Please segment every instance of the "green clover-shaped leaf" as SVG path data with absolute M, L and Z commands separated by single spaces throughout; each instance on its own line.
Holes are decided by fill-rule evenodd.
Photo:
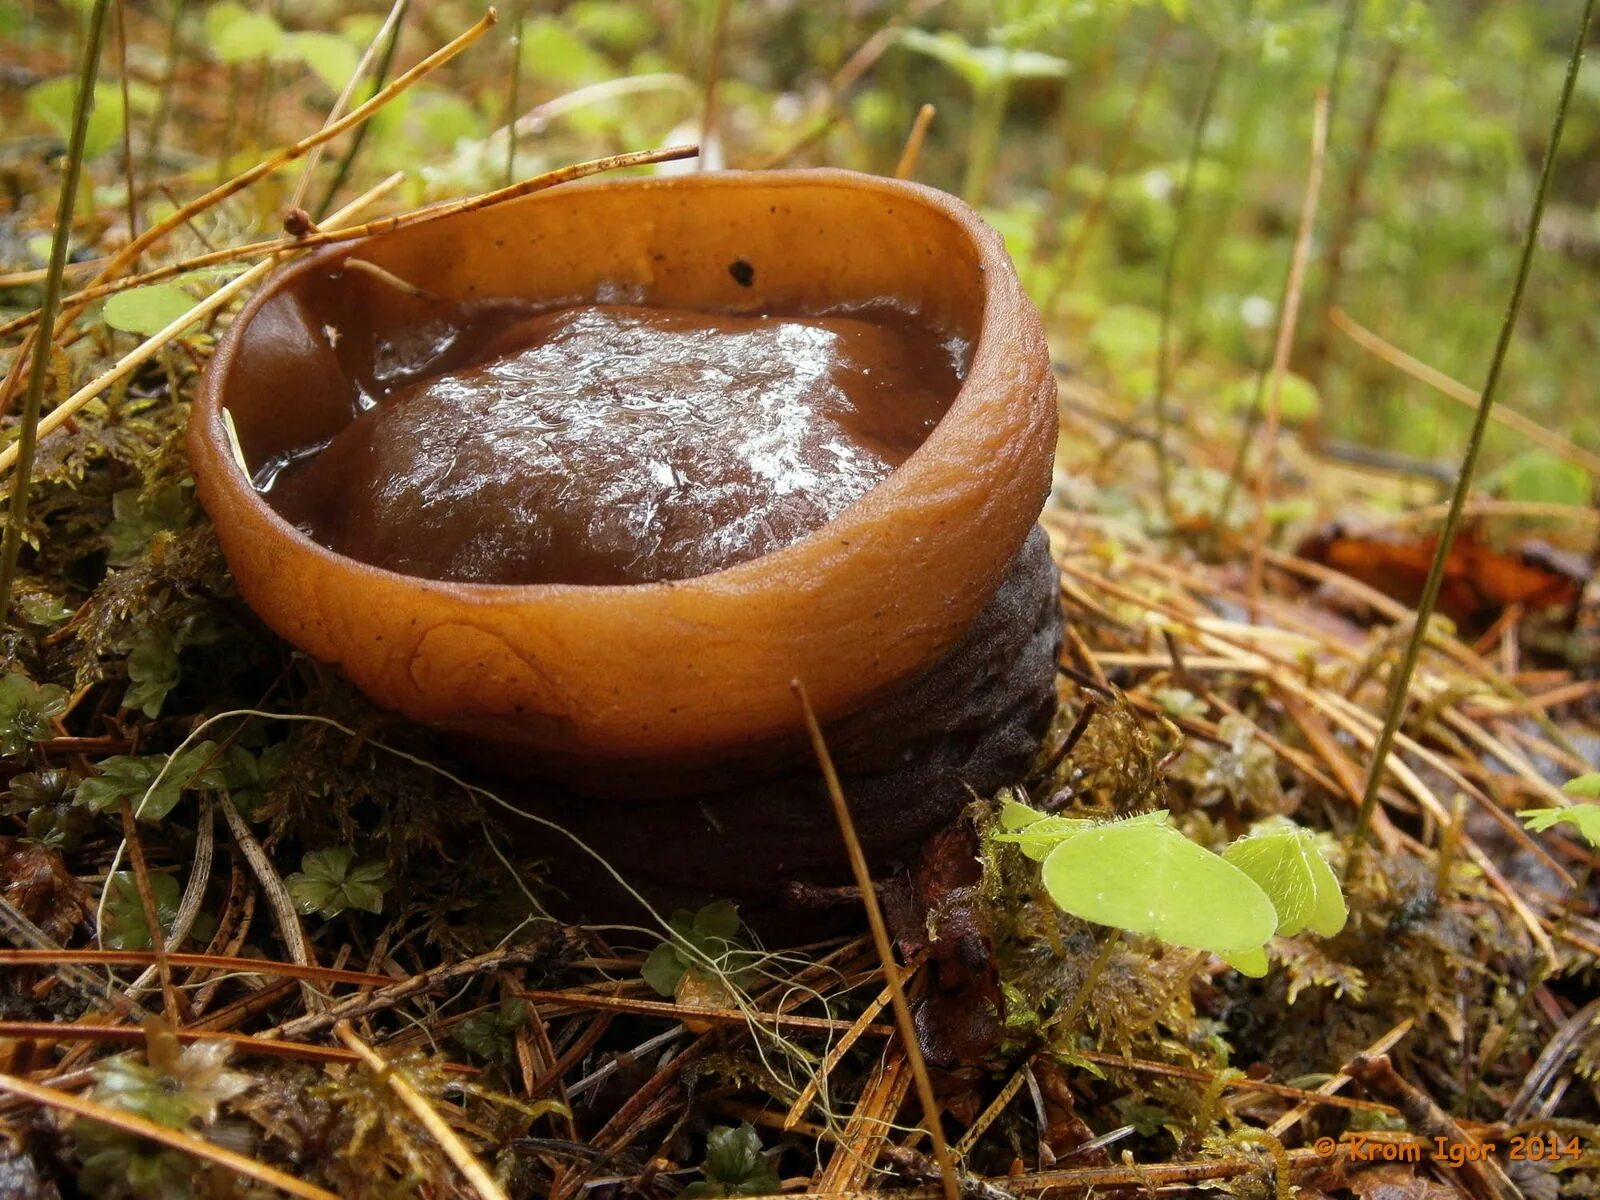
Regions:
M 1581 803 L 1564 808 L 1552 808 L 1520 810 L 1518 814 L 1527 828 L 1535 832 L 1542 832 L 1560 824 L 1568 825 L 1577 831 L 1592 848 L 1600 850 L 1600 803 Z M 1598 775 L 1581 777 L 1575 782 L 1580 783 L 1589 778 L 1600 779 Z M 1570 783 L 1567 789 L 1570 794 L 1583 795 L 1582 791 L 1572 792 Z
M 51 720 L 66 711 L 70 695 L 65 688 L 54 684 L 37 684 L 21 671 L 10 671 L 0 678 L 0 755 L 15 755 L 24 752 L 32 743 L 47 740 L 53 736 Z
M 502 1065 L 511 1061 L 515 1050 L 514 1035 L 528 1021 L 529 1007 L 525 1001 L 514 997 L 502 1001 L 498 1006 L 473 1015 L 455 1028 L 451 1038 L 477 1059 L 493 1064 Z
M 994 841 L 1017 844 L 1024 855 L 1035 861 L 1043 861 L 1058 845 L 1080 832 L 1093 827 L 1094 822 L 1090 820 L 1047 815 L 1014 800 L 1005 800 L 1002 805 L 1000 816 L 1000 827 L 1002 832 L 990 835 Z
M 153 335 L 191 311 L 198 301 L 176 284 L 153 284 L 119 292 L 108 298 L 102 311 L 103 320 L 112 328 L 143 336 Z
M 1349 914 L 1338 880 L 1317 847 L 1315 835 L 1305 828 L 1284 822 L 1233 843 L 1223 854 L 1224 860 L 1243 871 L 1265 892 L 1277 911 L 1277 934 L 1291 937 L 1306 929 L 1326 938 L 1337 934 L 1345 925 Z
M 669 997 L 675 996 L 685 973 L 692 971 L 697 977 L 708 978 L 714 973 L 707 962 L 720 963 L 742 948 L 737 939 L 740 923 L 737 907 L 732 901 L 715 901 L 692 913 L 687 910 L 676 910 L 668 922 L 673 936 L 652 950 L 641 969 L 641 975 L 658 994 Z M 735 968 L 725 972 L 736 982 L 741 982 L 748 972 Z
M 306 853 L 302 859 L 302 870 L 285 878 L 285 886 L 303 914 L 318 914 L 327 920 L 351 908 L 374 913 L 382 912 L 383 896 L 391 885 L 385 865 L 379 861 L 353 865 L 353 852 L 349 847 L 337 846 Z
M 1259 951 L 1274 934 L 1278 917 L 1269 898 L 1249 875 L 1190 840 L 1168 823 L 1164 812 L 1084 829 L 1057 846 L 1044 861 L 1042 878 L 1047 891 L 1060 908 L 1082 919 L 1158 938 L 1169 943 L 1257 962 L 1251 952 Z
M 179 682 L 181 673 L 177 648 L 165 630 L 156 625 L 142 630 L 136 635 L 128 656 L 126 665 L 130 683 L 122 702 L 125 707 L 141 711 L 149 719 L 158 716 L 168 694 Z
M 102 923 L 102 940 L 106 947 L 122 950 L 142 950 L 151 948 L 152 942 L 149 926 L 134 872 L 120 870 L 110 877 Z M 149 876 L 150 891 L 156 907 L 158 921 L 164 934 L 169 932 L 177 916 L 181 898 L 178 881 L 169 875 L 156 873 Z
M 704 1181 L 688 1185 L 679 1194 L 689 1200 L 776 1194 L 781 1188 L 781 1181 L 771 1161 L 762 1151 L 759 1136 L 749 1122 L 739 1125 L 714 1129 L 708 1134 Z
M 76 795 L 78 802 L 98 812 L 113 812 L 125 798 L 133 807 L 135 816 L 144 821 L 159 822 L 170 812 L 186 789 L 202 789 L 222 786 L 222 771 L 212 763 L 218 748 L 207 740 L 193 745 L 174 757 L 163 755 L 110 757 L 97 764 L 99 774 L 79 783 Z

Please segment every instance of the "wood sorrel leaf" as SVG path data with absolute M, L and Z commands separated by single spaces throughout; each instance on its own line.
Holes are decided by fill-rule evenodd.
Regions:
M 179 287 L 169 284 L 153 284 L 117 293 L 106 300 L 103 312 L 104 321 L 113 328 L 131 333 L 148 336 L 156 333 L 191 310 L 197 302 Z
M 1576 830 L 1592 848 L 1600 849 L 1600 803 L 1582 803 L 1565 808 L 1553 808 L 1519 810 L 1518 815 L 1529 830 L 1540 833 L 1559 824 L 1567 824 Z M 1570 794 L 1583 795 L 1583 792 L 1573 792 L 1570 783 L 1566 789 Z M 1596 776 L 1585 776 L 1574 782 L 1581 782 L 1585 779 L 1600 778 Z
M 1349 915 L 1338 880 L 1323 857 L 1310 830 L 1284 822 L 1236 842 L 1226 850 L 1222 858 L 1245 873 L 1265 892 L 1277 911 L 1277 934 L 1291 937 L 1308 928 L 1322 937 L 1331 937 L 1343 928 Z
M 1171 944 L 1234 956 L 1261 949 L 1274 933 L 1278 917 L 1268 896 L 1245 873 L 1189 839 L 1165 822 L 1163 813 L 1095 827 L 1079 833 L 1057 846 L 1044 861 L 1043 882 L 1052 899 L 1067 912 L 1089 921 L 1155 937 Z

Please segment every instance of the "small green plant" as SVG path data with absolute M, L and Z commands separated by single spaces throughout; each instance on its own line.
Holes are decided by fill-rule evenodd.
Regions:
M 92 815 L 74 803 L 75 782 L 70 772 L 62 767 L 15 775 L 9 783 L 10 799 L 3 808 L 6 813 L 25 819 L 25 837 L 50 849 L 65 851 L 75 850 L 95 823 Z
M 524 1000 L 513 997 L 502 1001 L 498 1006 L 479 1012 L 458 1025 L 451 1035 L 453 1040 L 476 1059 L 492 1066 L 504 1068 L 513 1062 L 515 1057 L 515 1033 L 527 1024 L 530 1008 Z
M 302 859 L 302 870 L 286 877 L 285 884 L 300 911 L 330 919 L 349 909 L 357 909 L 376 914 L 382 911 L 384 894 L 392 885 L 385 865 L 379 861 L 353 865 L 353 852 L 349 847 L 336 846 L 306 853 Z
M 1584 839 L 1591 853 L 1569 891 L 1551 930 L 1552 939 L 1558 940 L 1564 932 L 1579 899 L 1586 893 L 1596 865 L 1596 851 L 1600 851 L 1600 802 L 1600 773 L 1589 773 L 1568 781 L 1562 791 L 1584 802 L 1570 806 L 1520 810 L 1518 814 L 1528 829 L 1541 833 L 1560 825 L 1568 825 Z M 1484 1047 L 1478 1068 L 1468 1094 L 1468 1103 L 1473 1099 L 1505 1047 L 1512 1033 L 1523 1019 L 1536 992 L 1560 968 L 1550 960 L 1541 960 L 1518 997 L 1514 1011 Z
M 1348 921 L 1348 909 L 1337 877 L 1327 862 L 1313 832 L 1282 818 L 1263 823 L 1255 832 L 1233 843 L 1223 854 L 1223 859 L 1241 870 L 1260 886 L 1271 900 L 1278 915 L 1277 935 L 1291 937 L 1307 929 L 1324 938 L 1340 933 Z
M 1034 50 L 1014 48 L 1006 44 L 975 46 L 953 31 L 946 30 L 936 34 L 913 28 L 901 32 L 900 44 L 910 50 L 939 61 L 963 79 L 973 94 L 974 110 L 967 150 L 967 171 L 961 194 L 972 205 L 982 204 L 1013 81 L 1021 80 L 1062 79 L 1072 68 L 1066 60 Z
M 332 92 L 340 91 L 354 73 L 359 57 L 356 47 L 349 38 L 333 33 L 318 31 L 293 32 L 285 30 L 271 13 L 256 7 L 248 7 L 231 0 L 222 0 L 206 9 L 204 29 L 207 43 L 213 56 L 229 66 L 269 60 L 284 64 L 303 64 Z
M 149 719 L 158 716 L 167 696 L 181 679 L 178 653 L 166 631 L 158 626 L 150 626 L 135 635 L 126 662 L 129 685 L 122 702 L 124 707 L 140 711 Z
M 264 746 L 255 751 L 236 741 L 228 749 L 223 765 L 223 774 L 230 798 L 241 813 L 248 815 L 264 801 L 268 788 L 283 770 L 289 759 L 290 743 L 285 741 Z
M 53 736 L 51 721 L 66 711 L 70 695 L 65 688 L 52 684 L 37 684 L 24 673 L 13 670 L 0 677 L 0 755 L 10 756 L 24 753 L 32 743 L 47 740 Z
M 96 84 L 93 93 L 93 105 L 85 132 L 84 159 L 93 159 L 118 146 L 127 117 L 121 86 L 115 82 Z M 78 80 L 70 76 L 61 76 L 40 82 L 27 90 L 25 103 L 28 113 L 62 139 L 70 137 Z M 155 108 L 157 97 L 153 88 L 136 80 L 128 80 L 128 102 L 135 115 L 147 115 Z
M 781 1189 L 781 1180 L 771 1160 L 762 1150 L 759 1136 L 749 1122 L 736 1126 L 722 1127 L 709 1131 L 703 1181 L 689 1184 L 678 1194 L 686 1200 L 777 1194 Z
M 1600 773 L 1590 773 L 1571 780 L 1562 788 L 1566 794 L 1587 802 L 1570 806 L 1520 810 L 1518 814 L 1528 829 L 1542 833 L 1562 823 L 1576 830 L 1593 849 L 1600 850 L 1600 803 L 1592 803 L 1600 799 Z
M 152 941 L 149 926 L 134 873 L 130 871 L 118 871 L 110 877 L 102 924 L 102 941 L 106 947 L 119 950 L 143 950 L 152 948 Z M 181 898 L 177 881 L 168 874 L 152 874 L 149 879 L 150 892 L 156 908 L 157 918 L 164 934 L 170 931 L 176 920 Z
M 109 563 L 114 566 L 130 565 L 144 553 L 152 538 L 160 534 L 181 529 L 188 525 L 194 514 L 194 507 L 188 485 L 180 484 L 163 488 L 147 496 L 138 487 L 119 490 L 112 498 L 112 520 L 105 528 L 104 534 Z
M 171 1127 L 185 1130 L 215 1122 L 221 1106 L 254 1086 L 251 1076 L 226 1068 L 231 1046 L 225 1041 L 202 1041 L 183 1048 L 170 1028 L 157 1017 L 146 1024 L 147 1044 L 143 1057 L 132 1052 L 105 1059 L 91 1068 L 96 1080 L 92 1097 L 101 1104 Z M 99 1196 L 184 1197 L 195 1194 L 195 1159 L 91 1120 L 80 1120 L 72 1127 L 84 1164 L 79 1184 L 86 1194 Z
M 222 771 L 213 763 L 219 751 L 213 743 L 203 740 L 175 755 L 113 756 L 98 763 L 99 775 L 83 780 L 78 786 L 76 796 L 79 803 L 97 812 L 113 812 L 125 799 L 133 806 L 135 817 L 148 822 L 158 822 L 164 819 L 178 802 L 184 790 L 214 788 L 223 784 Z
M 146 336 L 156 333 L 194 307 L 196 300 L 176 284 L 153 284 L 118 293 L 107 299 L 102 313 L 106 324 L 121 331 Z
M 1169 944 L 1215 953 L 1244 974 L 1261 977 L 1268 968 L 1266 945 L 1275 934 L 1291 935 L 1308 928 L 1327 937 L 1343 928 L 1347 913 L 1339 886 L 1310 833 L 1284 820 L 1236 842 L 1222 857 L 1198 845 L 1172 826 L 1165 810 L 1105 823 L 1046 815 L 1014 801 L 1005 802 L 994 840 L 1016 844 L 1026 856 L 1042 863 L 1043 887 L 1057 906 L 1080 919 L 1155 938 Z
M 683 910 L 676 911 L 670 920 L 673 936 L 652 951 L 641 968 L 641 975 L 659 995 L 675 997 L 686 977 L 702 983 L 719 982 L 706 963 L 722 963 L 731 952 L 744 949 L 737 940 L 740 923 L 737 906 L 729 901 L 716 901 L 693 913 Z M 746 973 L 736 969 L 724 972 L 737 983 Z
M 257 60 L 274 54 L 282 45 L 284 30 L 268 11 L 251 9 L 233 0 L 222 0 L 206 9 L 204 24 L 205 40 L 211 52 L 219 61 L 230 65 Z

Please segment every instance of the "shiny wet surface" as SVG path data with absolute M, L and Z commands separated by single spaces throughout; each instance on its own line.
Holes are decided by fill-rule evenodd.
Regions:
M 343 554 L 408 574 L 470 582 L 620 584 L 687 578 L 727 567 L 787 545 L 825 524 L 894 470 L 930 433 L 959 389 L 964 347 L 886 305 L 850 314 L 800 317 L 738 316 L 616 305 L 568 308 L 533 316 L 499 331 L 469 366 L 405 384 L 376 399 L 364 395 L 352 422 L 323 446 L 306 447 L 257 473 L 258 484 L 278 511 L 325 545 Z

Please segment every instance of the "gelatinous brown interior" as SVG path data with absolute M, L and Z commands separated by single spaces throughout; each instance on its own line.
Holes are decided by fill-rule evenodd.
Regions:
M 1046 342 L 997 235 L 957 200 L 918 185 L 843 172 L 714 172 L 572 184 L 316 251 L 262 288 L 220 341 L 195 398 L 189 444 L 198 490 L 244 598 L 270 629 L 340 671 L 377 703 L 430 727 L 497 772 L 558 781 L 582 795 L 650 800 L 747 782 L 770 772 L 774 749 L 805 748 L 791 681 L 801 678 L 825 724 L 867 709 L 957 646 L 987 606 L 1048 493 L 1057 434 L 1057 394 Z M 386 571 L 333 551 L 293 527 L 251 483 L 272 463 L 345 431 L 366 400 L 382 401 L 421 379 L 481 362 L 482 344 L 466 354 L 454 337 L 450 310 L 507 309 L 503 329 L 561 305 L 623 302 L 704 312 L 827 313 L 864 309 L 892 295 L 936 330 L 958 333 L 973 345 L 962 387 L 923 444 L 869 492 L 807 537 L 729 568 L 690 578 L 620 586 L 488 585 Z
M 465 582 L 619 584 L 696 577 L 760 556 L 820 528 L 896 468 L 927 437 L 959 389 L 966 348 L 887 305 L 822 316 L 746 316 L 624 305 L 583 305 L 509 321 L 504 309 L 480 318 L 477 328 L 412 331 L 409 345 L 375 355 L 374 379 L 357 393 L 358 415 L 331 440 L 269 462 L 255 481 L 282 514 L 331 550 L 406 574 Z M 457 361 L 475 343 L 469 363 L 417 379 L 402 364 Z

